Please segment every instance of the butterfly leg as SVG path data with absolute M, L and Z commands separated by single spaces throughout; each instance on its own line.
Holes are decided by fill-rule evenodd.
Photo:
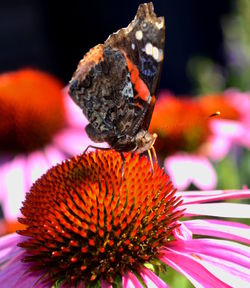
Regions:
M 84 150 L 83 154 L 85 154 L 87 152 L 89 148 L 92 148 L 102 150 L 107 150 L 105 151 L 110 150 L 111 150 L 113 149 L 109 147 L 105 148 L 107 147 L 100 147 L 92 145 L 88 145 L 86 149 Z

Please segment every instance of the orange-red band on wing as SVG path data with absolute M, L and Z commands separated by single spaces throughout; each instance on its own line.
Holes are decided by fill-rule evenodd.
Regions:
M 138 68 L 133 64 L 125 54 L 126 61 L 128 66 L 128 70 L 129 70 L 131 81 L 134 86 L 136 91 L 137 91 L 137 95 L 135 95 L 135 98 L 138 97 L 147 102 L 150 93 L 148 87 L 140 77 Z

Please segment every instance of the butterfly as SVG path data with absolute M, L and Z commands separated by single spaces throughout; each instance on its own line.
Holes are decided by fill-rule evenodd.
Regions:
M 79 63 L 77 68 L 70 82 L 69 89 L 69 94 L 77 105 L 79 105 L 89 122 L 85 129 L 90 139 L 96 142 L 107 142 L 111 148 L 121 153 L 123 152 L 132 151 L 140 154 L 153 148 L 157 135 L 149 133 L 148 130 L 156 100 L 156 93 L 158 88 L 164 55 L 165 33 L 165 28 L 164 17 L 156 17 L 152 3 L 146 3 L 140 5 L 133 21 L 125 28 L 121 29 L 115 33 L 111 34 L 105 42 L 94 47 L 87 53 Z

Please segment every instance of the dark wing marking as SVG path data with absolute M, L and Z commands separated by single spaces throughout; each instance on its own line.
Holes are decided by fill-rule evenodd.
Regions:
M 138 68 L 140 77 L 147 86 L 151 96 L 150 101 L 146 107 L 147 111 L 145 114 L 144 120 L 141 124 L 141 128 L 148 130 L 156 99 L 156 95 L 160 79 L 163 60 L 163 54 L 165 42 L 165 26 L 163 17 L 157 17 L 154 12 L 152 3 L 146 3 L 139 6 L 135 19 L 131 22 L 127 28 L 124 28 L 113 34 L 107 39 L 104 45 L 113 45 L 111 46 L 122 50 L 133 64 Z

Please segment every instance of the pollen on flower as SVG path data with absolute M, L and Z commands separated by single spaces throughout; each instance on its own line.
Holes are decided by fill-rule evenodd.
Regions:
M 48 143 L 56 132 L 58 132 L 63 126 L 65 121 L 64 116 L 65 115 L 63 103 L 62 92 L 63 85 L 55 78 L 43 72 L 30 69 L 25 69 L 15 72 L 7 73 L 0 75 L 0 149 L 12 152 L 28 152 L 42 147 Z
M 69 284 L 76 284 L 82 282 L 86 284 L 103 279 L 111 283 L 119 276 L 129 270 L 138 271 L 140 266 L 158 256 L 163 245 L 174 239 L 173 229 L 178 226 L 177 219 L 182 216 L 182 211 L 175 208 L 182 202 L 175 195 L 175 190 L 170 182 L 168 177 L 157 164 L 154 168 L 154 174 L 151 170 L 151 165 L 147 158 L 137 155 L 125 154 L 126 159 L 123 179 L 120 185 L 122 165 L 123 163 L 119 153 L 112 151 L 96 151 L 76 157 L 52 168 L 35 183 L 28 194 L 22 208 L 23 217 L 18 220 L 28 228 L 17 232 L 29 238 L 18 245 L 26 249 L 27 255 L 23 260 L 31 263 L 31 271 L 41 270 L 46 271 L 43 281 L 53 284 L 59 280 Z

